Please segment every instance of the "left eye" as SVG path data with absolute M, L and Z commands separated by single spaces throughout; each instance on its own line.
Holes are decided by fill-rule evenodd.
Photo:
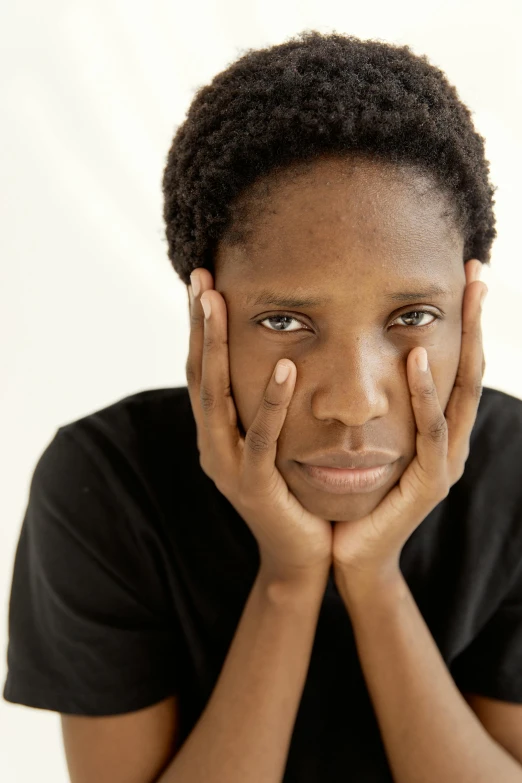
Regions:
M 410 321 L 414 321 L 417 323 L 399 324 L 405 328 L 414 328 L 421 329 L 432 325 L 440 316 L 426 310 L 414 310 L 401 315 L 395 320 L 405 319 Z M 294 321 L 297 324 L 303 324 L 300 320 L 292 316 L 284 314 L 272 316 L 263 319 L 257 322 L 261 325 L 268 321 L 269 322 L 273 321 L 278 323 L 277 328 L 265 327 L 271 331 L 288 332 L 300 331 L 300 329 L 284 329 L 285 323 Z M 433 320 L 426 323 L 420 323 L 417 322 L 425 316 L 431 316 Z M 304 330 L 309 330 L 306 326 Z
M 422 328 L 426 326 L 429 326 L 437 320 L 440 317 L 434 313 L 430 311 L 424 310 L 416 310 L 400 315 L 397 320 L 400 319 L 407 319 L 416 321 L 424 316 L 430 316 L 434 319 L 428 323 L 418 324 L 419 323 L 406 325 L 407 326 L 414 326 L 417 328 Z

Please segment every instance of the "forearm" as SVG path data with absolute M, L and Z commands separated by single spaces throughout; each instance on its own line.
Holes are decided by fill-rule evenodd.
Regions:
M 293 729 L 308 669 L 321 604 L 328 577 L 327 573 L 300 586 L 274 584 L 260 571 L 248 598 L 225 662 L 211 697 L 197 724 L 157 783 L 279 783 L 283 776 Z
M 522 766 L 488 734 L 457 688 L 451 676 L 403 576 L 399 574 L 395 582 L 363 593 L 343 585 L 341 578 L 337 583 L 351 619 L 360 662 L 376 715 L 395 783 L 505 783 L 522 783 Z

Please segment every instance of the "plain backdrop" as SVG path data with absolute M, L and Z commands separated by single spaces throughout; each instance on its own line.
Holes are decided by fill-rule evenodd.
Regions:
M 522 398 L 522 276 L 519 250 L 522 165 L 522 58 L 519 37 L 522 20 L 520 0 L 419 2 L 404 0 L 352 3 L 345 0 L 230 0 L 178 2 L 166 0 L 19 0 L 2 4 L 0 27 L 1 300 L 1 410 L 0 642 L 4 651 L 0 666 L 2 685 L 6 676 L 7 612 L 15 551 L 35 463 L 58 427 L 140 390 L 184 385 L 189 328 L 186 290 L 168 262 L 162 217 L 161 176 L 170 142 L 196 91 L 248 49 L 278 44 L 308 28 L 406 44 L 442 68 L 472 111 L 477 130 L 485 137 L 496 201 L 498 238 L 493 247 L 491 267 L 482 276 L 489 288 L 482 320 L 487 367 L 483 383 Z M 7 783 L 64 783 L 68 780 L 58 714 L 0 701 L 0 778 Z

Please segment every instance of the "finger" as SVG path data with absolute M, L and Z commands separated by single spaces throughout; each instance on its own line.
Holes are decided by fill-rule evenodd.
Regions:
M 244 447 L 243 473 L 246 482 L 251 491 L 261 490 L 266 491 L 278 481 L 278 472 L 275 466 L 278 439 L 285 420 L 290 401 L 295 387 L 297 367 L 290 360 L 285 359 L 278 362 L 265 389 L 260 406 L 254 419 L 245 436 Z M 288 375 L 279 383 L 275 378 L 283 378 L 284 373 L 278 374 L 279 368 L 288 368 Z
M 204 428 L 204 419 L 200 399 L 200 391 L 202 367 L 204 332 L 204 318 L 200 298 L 203 292 L 213 286 L 212 276 L 209 271 L 198 267 L 191 275 L 192 284 L 191 288 L 193 293 L 193 287 L 198 281 L 200 286 L 199 293 L 194 295 L 190 308 L 190 324 L 189 349 L 185 369 L 190 400 L 198 432 L 198 449 L 201 433 Z
M 482 271 L 483 264 L 477 259 L 471 259 L 465 263 L 464 270 L 465 268 L 466 286 L 472 282 L 480 279 Z
M 475 281 L 466 288 L 463 304 L 463 322 L 460 360 L 453 390 L 445 412 L 449 433 L 448 460 L 450 468 L 457 476 L 461 475 L 466 460 L 469 454 L 469 444 L 471 432 L 475 421 L 482 392 L 482 381 L 484 369 L 484 359 L 481 320 L 482 308 L 481 295 L 487 293 L 487 287 L 484 283 Z
M 228 469 L 232 451 L 236 449 L 240 438 L 237 426 L 237 415 L 231 392 L 227 319 L 226 304 L 222 296 L 213 289 L 204 292 L 201 296 L 201 304 L 204 310 L 204 332 L 199 399 L 206 431 L 210 437 L 213 451 L 223 462 L 223 470 Z
M 446 464 L 447 460 L 448 429 L 445 417 L 440 404 L 437 391 L 429 365 L 428 355 L 426 349 L 420 347 L 410 351 L 407 361 L 407 371 L 417 428 L 416 447 L 416 464 L 420 469 L 416 477 L 428 495 L 440 492 L 447 480 Z M 426 370 L 422 370 L 417 363 L 417 358 L 426 357 Z

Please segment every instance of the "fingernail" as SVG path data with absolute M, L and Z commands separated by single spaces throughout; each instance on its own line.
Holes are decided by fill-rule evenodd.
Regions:
M 423 348 L 422 351 L 419 351 L 416 356 L 416 361 L 417 365 L 421 371 L 426 372 L 428 367 L 428 360 L 427 351 Z
M 276 368 L 275 375 L 275 379 L 276 383 L 281 384 L 288 378 L 290 371 L 290 366 L 282 363 L 278 363 Z
M 208 298 L 209 297 L 205 298 L 201 298 L 200 301 L 202 305 L 204 313 L 205 319 L 209 319 L 211 312 L 211 304 Z
M 488 292 L 488 290 L 486 286 L 481 293 L 480 301 L 480 305 L 482 306 Z
M 482 263 L 480 262 L 476 265 L 475 276 L 474 280 L 480 280 L 481 275 L 482 271 Z
M 200 283 L 198 274 L 194 272 L 192 272 L 190 276 L 191 282 L 192 287 L 195 298 L 199 295 L 200 291 Z

